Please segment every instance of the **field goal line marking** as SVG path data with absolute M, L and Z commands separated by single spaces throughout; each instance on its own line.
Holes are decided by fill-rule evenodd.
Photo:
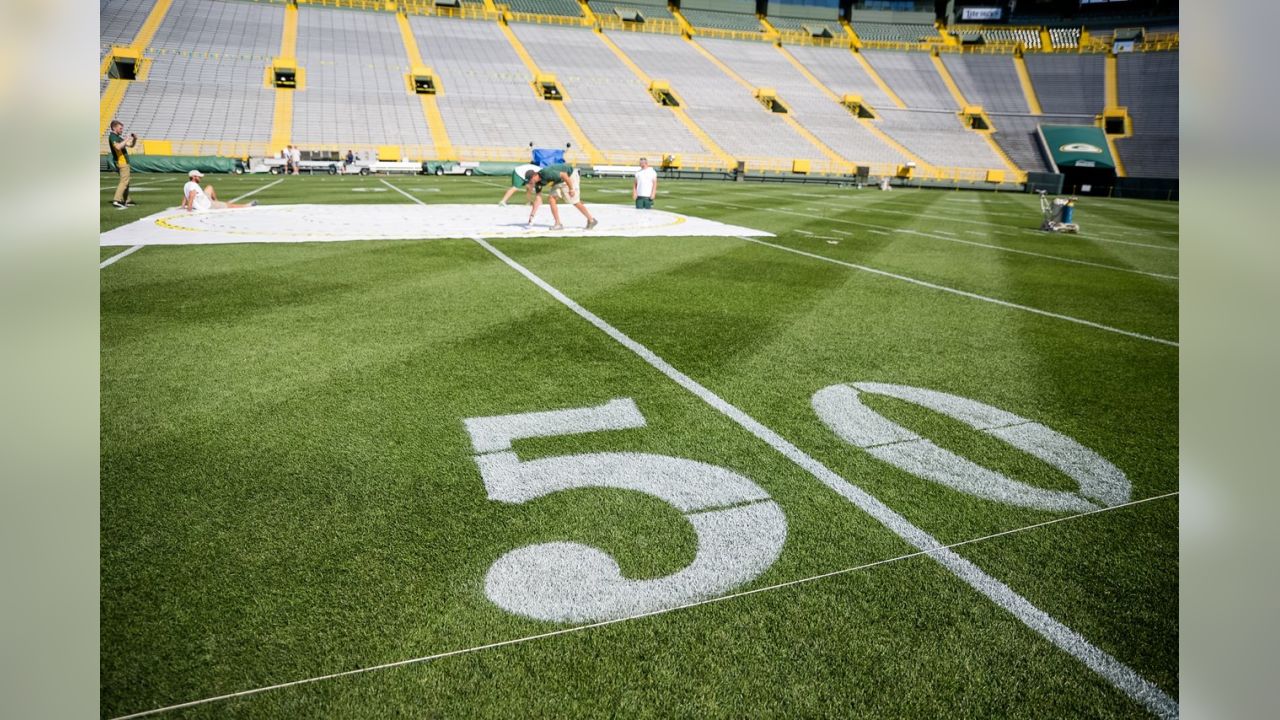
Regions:
M 754 243 L 815 259 L 953 294 L 1035 314 L 1062 320 L 1147 341 L 1179 348 L 1179 342 L 1121 329 L 1087 320 L 998 299 L 870 267 L 836 259 L 762 240 L 743 236 L 735 236 L 741 240 Z
M 1002 252 L 1036 257 L 1061 262 L 1163 279 L 1178 280 L 1177 276 L 1135 269 L 1121 266 L 1095 262 L 977 242 L 928 232 L 829 217 L 824 217 L 823 221 L 840 223 L 857 227 L 871 228 L 870 232 L 893 232 L 977 247 Z M 704 202 L 740 209 L 782 213 L 812 220 L 812 215 L 776 208 L 767 208 L 742 205 L 704 198 Z M 918 217 L 929 217 L 919 214 L 914 214 Z
M 416 664 L 422 664 L 461 655 L 481 652 L 584 631 L 747 597 L 862 571 L 902 561 L 1022 533 L 1056 524 L 1179 496 L 1181 491 L 1172 492 L 1067 516 L 962 541 L 929 550 L 922 550 L 807 577 L 729 594 L 678 606 L 521 637 L 345 671 L 215 696 L 115 717 L 111 720 L 129 720 L 220 701 L 245 697 L 288 688 Z

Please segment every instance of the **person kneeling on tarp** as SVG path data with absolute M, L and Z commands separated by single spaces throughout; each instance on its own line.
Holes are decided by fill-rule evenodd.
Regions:
M 217 200 L 216 192 L 212 184 L 201 187 L 198 181 L 203 178 L 203 174 L 197 170 L 190 170 L 189 175 L 189 181 L 183 186 L 183 201 L 181 207 L 188 211 L 204 211 L 214 209 L 243 208 L 255 206 L 259 203 L 255 200 L 247 204 L 237 204 Z
M 581 189 L 579 171 L 567 163 L 554 163 L 546 166 L 539 171 L 530 170 L 525 173 L 527 193 L 532 195 L 533 205 L 529 220 L 531 225 L 541 202 L 541 192 L 543 188 L 550 188 L 549 201 L 555 225 L 550 229 L 555 230 L 563 229 L 557 203 L 558 198 L 571 204 L 581 212 L 587 220 L 586 229 L 593 229 L 599 223 L 587 209 L 580 196 Z

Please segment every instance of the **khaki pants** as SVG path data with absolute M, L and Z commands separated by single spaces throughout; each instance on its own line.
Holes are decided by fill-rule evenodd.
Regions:
M 128 190 L 131 172 L 128 164 L 126 162 L 118 164 L 119 181 L 113 198 L 115 202 L 123 203 L 128 201 Z

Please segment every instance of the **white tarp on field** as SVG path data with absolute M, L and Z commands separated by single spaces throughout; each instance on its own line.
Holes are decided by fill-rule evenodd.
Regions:
M 355 205 L 302 204 L 296 205 L 265 205 L 242 209 L 189 212 L 174 207 L 101 234 L 101 246 L 311 242 L 330 241 L 598 235 L 632 237 L 663 236 L 772 236 L 766 232 L 660 210 L 638 210 L 630 206 L 588 205 L 599 224 L 594 230 L 584 230 L 585 219 L 574 207 L 562 206 L 560 211 L 565 230 L 551 231 L 552 219 L 548 207 L 541 208 L 532 227 L 526 227 L 529 207 L 464 204 L 361 204 Z

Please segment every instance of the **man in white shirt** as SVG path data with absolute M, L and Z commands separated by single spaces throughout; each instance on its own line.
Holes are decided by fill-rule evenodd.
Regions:
M 656 170 L 649 166 L 647 159 L 642 157 L 639 161 L 641 169 L 634 175 L 633 192 L 633 198 L 636 209 L 651 209 L 656 195 L 658 181 Z
M 301 156 L 300 148 L 296 146 L 292 146 L 291 154 L 292 170 L 292 175 L 299 175 Z
M 511 183 L 511 187 L 507 189 L 498 206 L 505 207 L 510 197 L 518 191 L 524 188 L 526 184 L 525 176 L 531 171 L 538 172 L 543 168 L 535 164 L 522 164 L 514 168 L 510 179 Z
M 216 192 L 211 184 L 202 188 L 198 181 L 203 178 L 203 174 L 198 170 L 190 170 L 189 175 L 189 181 L 183 186 L 183 199 L 181 207 L 189 212 L 194 211 L 205 211 L 215 209 L 240 208 L 252 207 L 258 204 L 256 200 L 246 204 L 238 204 L 220 201 L 216 197 Z

